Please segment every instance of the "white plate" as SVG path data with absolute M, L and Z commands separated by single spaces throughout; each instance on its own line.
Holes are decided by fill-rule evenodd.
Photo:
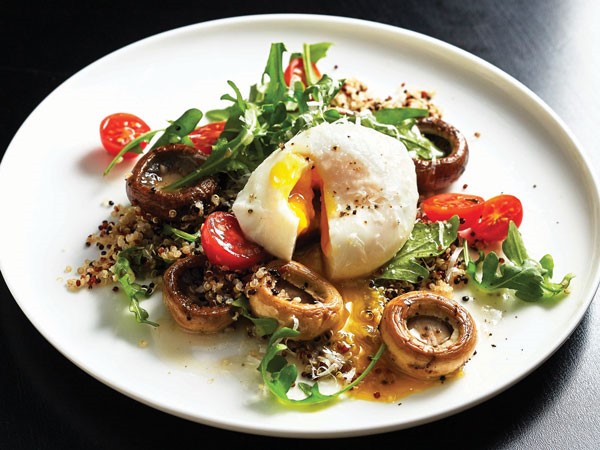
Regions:
M 276 15 L 227 19 L 178 29 L 135 43 L 94 63 L 65 82 L 32 113 L 13 140 L 0 167 L 0 187 L 5 215 L 0 224 L 0 267 L 15 299 L 36 328 L 64 355 L 100 381 L 137 400 L 180 417 L 223 428 L 268 435 L 313 437 L 361 435 L 410 427 L 447 416 L 491 398 L 535 369 L 562 344 L 580 321 L 599 282 L 599 190 L 582 151 L 558 117 L 532 93 L 506 74 L 477 58 L 442 42 L 397 28 L 350 19 L 319 16 Z M 232 80 L 245 90 L 260 78 L 271 42 L 282 40 L 290 51 L 299 50 L 303 42 L 329 41 L 335 43 L 321 68 L 340 77 L 355 76 L 383 94 L 393 92 L 404 82 L 411 87 L 433 89 L 448 121 L 460 128 L 470 141 L 471 157 L 467 171 L 455 188 L 488 197 L 507 191 L 521 197 L 526 212 L 521 229 L 528 251 L 537 259 L 550 252 L 556 263 L 555 278 L 574 271 L 571 295 L 552 305 L 531 304 L 495 297 L 467 303 L 481 325 L 478 352 L 459 380 L 402 400 L 402 405 L 348 400 L 311 412 L 286 409 L 262 394 L 254 365 L 241 366 L 247 352 L 256 349 L 255 343 L 235 337 L 193 337 L 178 332 L 167 317 L 158 294 L 144 304 L 162 324 L 158 329 L 137 325 L 126 310 L 126 301 L 108 289 L 68 293 L 64 286 L 66 265 L 76 267 L 94 252 L 83 247 L 84 239 L 109 213 L 104 201 L 126 202 L 123 177 L 128 168 L 120 167 L 106 179 L 100 175 L 109 158 L 99 147 L 98 124 L 105 115 L 118 111 L 136 112 L 153 127 L 160 127 L 192 105 L 204 110 L 220 106 L 219 95 L 230 91 L 225 81 Z M 18 189 L 20 195 L 6 195 Z

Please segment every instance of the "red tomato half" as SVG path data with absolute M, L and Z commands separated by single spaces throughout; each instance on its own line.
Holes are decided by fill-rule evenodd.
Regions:
M 217 140 L 224 129 L 226 121 L 224 121 L 207 124 L 197 128 L 188 135 L 194 144 L 195 148 L 208 155 L 212 152 L 212 147 Z
M 513 221 L 517 227 L 521 224 L 523 216 L 523 209 L 521 201 L 515 196 L 503 194 L 486 200 L 483 207 L 480 220 L 472 225 L 472 231 L 476 239 L 487 241 L 501 241 L 505 239 L 508 233 L 509 222 Z
M 442 193 L 425 199 L 421 204 L 422 211 L 433 221 L 441 221 L 450 219 L 453 215 L 458 215 L 461 220 L 459 226 L 459 230 L 463 230 L 471 227 L 479 218 L 483 210 L 484 204 L 484 198 L 477 196 L 468 194 L 454 193 Z
M 141 119 L 133 114 L 125 113 L 115 113 L 106 117 L 101 121 L 100 128 L 100 136 L 102 144 L 106 151 L 115 157 L 123 148 L 123 147 L 141 135 L 150 131 L 150 127 Z M 138 154 L 128 152 L 123 155 L 124 158 L 133 158 Z M 146 146 L 146 142 L 139 144 L 142 149 Z
M 210 214 L 206 219 L 201 229 L 201 243 L 208 260 L 215 265 L 226 266 L 230 269 L 235 270 L 242 270 L 248 268 L 257 263 L 265 256 L 265 252 L 263 248 L 256 244 L 246 239 L 235 216 L 230 213 L 217 211 Z
M 293 58 L 290 62 L 284 73 L 284 79 L 286 84 L 290 86 L 295 79 L 299 79 L 305 86 L 307 85 L 306 74 L 304 69 L 304 65 L 303 58 Z M 312 67 L 315 74 L 319 79 L 322 77 L 315 63 L 312 63 Z

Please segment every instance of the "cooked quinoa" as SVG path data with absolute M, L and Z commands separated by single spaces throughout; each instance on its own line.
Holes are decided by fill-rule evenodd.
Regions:
M 441 118 L 442 114 L 440 110 L 432 101 L 435 94 L 433 91 L 408 89 L 402 84 L 400 93 L 396 95 L 390 95 L 382 99 L 371 93 L 368 87 L 364 82 L 354 79 L 345 80 L 339 92 L 333 100 L 331 105 L 340 109 L 355 112 L 359 112 L 368 110 L 372 111 L 376 111 L 383 108 L 392 108 L 407 107 L 423 109 L 427 109 L 431 117 Z

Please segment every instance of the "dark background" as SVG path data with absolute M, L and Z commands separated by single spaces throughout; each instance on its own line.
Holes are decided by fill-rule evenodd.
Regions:
M 24 2 L 3 1 L 0 10 L 0 39 L 3 51 L 0 60 L 0 156 L 22 123 L 37 105 L 63 81 L 93 61 L 121 47 L 148 36 L 177 27 L 219 18 L 262 13 L 310 13 L 347 16 L 385 23 L 427 34 L 473 53 L 494 64 L 528 86 L 555 110 L 583 144 L 597 175 L 600 171 L 597 130 L 600 122 L 600 3 L 593 0 L 558 1 L 375 1 L 246 2 L 244 7 L 231 2 L 180 2 L 168 4 L 136 6 L 122 2 L 46 2 L 43 6 Z M 598 368 L 600 364 L 600 309 L 595 301 L 569 340 L 539 369 L 509 390 L 477 407 L 435 423 L 393 433 L 327 442 L 312 442 L 247 435 L 206 427 L 159 412 L 117 393 L 78 369 L 46 342 L 23 315 L 2 279 L 0 285 L 0 449 L 108 448 L 201 447 L 211 442 L 246 446 L 293 447 L 340 445 L 419 447 L 508 448 L 599 448 L 600 434 Z M 7 220 L 8 212 L 2 211 L 2 219 Z

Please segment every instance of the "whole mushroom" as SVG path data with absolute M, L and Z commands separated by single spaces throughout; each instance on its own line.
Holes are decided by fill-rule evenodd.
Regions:
M 251 310 L 255 316 L 275 318 L 281 326 L 297 329 L 300 333 L 296 339 L 301 340 L 310 340 L 341 325 L 343 318 L 344 305 L 342 297 L 335 287 L 319 275 L 300 263 L 293 261 L 286 262 L 276 261 L 268 266 L 267 273 L 259 279 L 257 288 L 252 287 L 247 290 Z
M 155 149 L 145 154 L 137 163 L 133 169 L 132 174 L 126 181 L 126 193 L 132 205 L 140 207 L 143 211 L 165 220 L 177 220 L 188 214 L 192 213 L 198 202 L 207 202 L 218 189 L 217 180 L 211 176 L 204 177 L 192 185 L 183 187 L 172 191 L 164 189 L 168 185 L 188 174 L 203 164 L 208 157 L 193 147 L 182 144 L 169 144 Z
M 417 126 L 420 132 L 428 138 L 447 154 L 442 157 L 429 160 L 413 157 L 417 175 L 417 185 L 420 194 L 434 193 L 445 189 L 464 173 L 469 157 L 469 150 L 467 142 L 463 134 L 455 127 L 438 118 L 429 117 L 417 120 Z
M 233 315 L 232 306 L 228 304 L 217 304 L 206 299 L 202 291 L 203 273 L 207 265 L 206 257 L 202 255 L 190 255 L 174 262 L 165 272 L 163 276 L 163 299 L 167 308 L 178 325 L 188 332 L 197 333 L 214 333 L 222 330 L 233 322 Z
M 402 372 L 419 379 L 432 379 L 451 374 L 460 369 L 473 355 L 477 340 L 477 334 L 475 321 L 466 309 L 451 299 L 426 291 L 413 291 L 394 298 L 385 306 L 379 327 L 382 339 L 388 349 L 388 354 L 392 361 Z

